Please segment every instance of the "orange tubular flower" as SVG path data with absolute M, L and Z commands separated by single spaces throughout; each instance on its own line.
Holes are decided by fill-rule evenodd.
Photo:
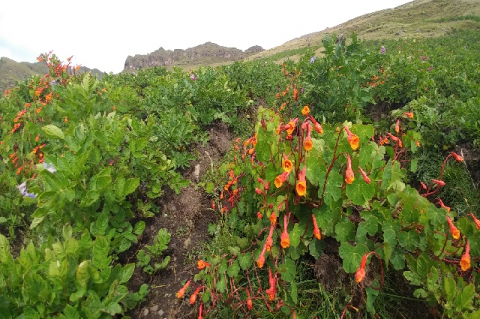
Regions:
M 480 220 L 479 220 L 471 213 L 469 213 L 469 214 L 473 219 L 477 229 L 480 230 Z
M 301 111 L 302 115 L 307 116 L 309 115 L 310 111 L 309 107 L 308 106 L 304 106 Z
M 451 219 L 447 215 L 447 221 L 450 227 L 450 232 L 452 236 L 455 240 L 458 240 L 460 237 L 460 232 L 457 228 L 453 223 Z
M 460 264 L 462 271 L 466 271 L 471 268 L 471 264 L 470 249 L 470 245 L 468 240 L 467 242 L 465 252 L 462 256 L 460 262 Z
M 203 269 L 207 267 L 211 267 L 211 263 L 210 265 L 209 263 L 202 260 L 199 260 L 197 263 L 197 267 L 199 270 Z
M 284 126 L 284 129 L 287 131 L 288 135 L 291 135 L 295 129 L 296 127 L 297 121 L 298 123 L 298 118 L 293 119 L 295 120 L 290 120 L 289 123 Z
M 444 185 L 445 187 L 445 182 L 440 180 L 432 179 L 433 182 L 439 186 L 443 187 Z
M 201 287 L 198 287 L 192 295 L 191 294 L 190 301 L 190 305 L 193 305 L 196 301 L 197 296 L 200 291 Z
M 360 268 L 358 268 L 355 274 L 355 279 L 357 283 L 358 283 L 362 282 L 366 275 L 366 271 L 365 269 L 367 258 L 367 254 L 366 252 L 363 256 L 361 263 Z
M 249 290 L 246 290 L 248 298 L 246 302 L 246 303 L 248 310 L 252 310 L 253 306 L 253 304 L 252 300 L 250 296 Z
M 273 237 L 274 225 L 272 225 L 270 229 L 269 234 L 266 241 L 266 250 L 269 251 L 270 251 L 270 250 L 273 245 Z
M 289 172 L 293 169 L 293 165 L 292 163 L 285 154 L 286 153 L 283 153 L 283 157 L 282 166 L 285 172 Z
M 270 216 L 269 219 L 271 223 L 271 225 L 275 225 L 277 220 L 277 217 L 275 211 L 273 211 Z
M 284 229 L 281 236 L 281 244 L 282 248 L 286 249 L 287 248 L 290 246 L 290 241 L 288 231 L 287 233 L 288 223 L 287 214 L 285 214 L 284 217 Z
M 274 183 L 276 187 L 276 188 L 280 188 L 287 179 L 290 173 L 291 172 L 286 171 L 276 177 Z
M 463 157 L 452 151 L 451 153 L 458 162 L 462 162 L 464 160 Z
M 270 302 L 271 301 L 273 301 L 275 297 L 276 293 L 276 277 L 273 276 L 271 270 L 271 268 L 269 268 L 269 282 L 270 286 L 269 289 L 266 290 L 267 295 L 268 294 Z
M 347 139 L 352 149 L 354 150 L 358 149 L 359 145 L 359 137 L 351 132 L 344 124 L 343 126 L 344 128 L 347 133 Z
M 203 319 L 202 314 L 203 307 L 203 303 L 201 304 L 200 305 L 199 310 L 199 314 L 198 319 Z
M 296 184 L 296 190 L 298 195 L 301 196 L 306 196 L 306 182 L 305 178 L 306 172 L 306 165 L 305 165 L 300 173 L 298 177 L 298 180 Z
M 298 101 L 298 95 L 299 93 L 297 89 L 295 88 L 293 92 L 293 99 L 296 101 Z
M 398 119 L 395 126 L 395 130 L 398 134 L 400 130 L 400 119 Z
M 407 112 L 402 115 L 404 115 L 411 119 L 413 119 L 414 115 L 413 112 Z
M 360 166 L 358 166 L 358 167 L 363 178 L 366 183 L 369 184 L 371 183 L 371 180 L 370 179 Z
M 260 255 L 259 256 L 257 260 L 257 264 L 258 268 L 262 268 L 263 267 L 265 262 L 265 258 L 266 244 L 265 244 Z
M 312 214 L 313 224 L 313 233 L 315 237 L 319 240 L 321 240 L 321 233 L 318 227 L 316 219 L 314 214 Z
M 308 151 L 312 150 L 313 146 L 313 142 L 311 136 L 311 125 L 309 121 L 308 120 L 305 124 L 306 129 L 307 133 L 306 138 L 304 142 L 304 146 L 306 151 Z
M 177 298 L 179 298 L 179 299 L 183 297 L 186 291 L 186 290 L 190 284 L 191 280 L 187 281 L 185 285 L 176 293 Z
M 438 201 L 441 207 L 441 208 L 445 208 L 449 213 L 450 211 L 450 207 L 449 207 L 445 205 L 444 205 L 443 201 L 439 198 L 438 197 Z
M 354 177 L 354 173 L 351 166 L 351 159 L 349 154 L 347 154 L 347 169 L 345 173 L 345 180 L 347 184 L 352 184 L 355 178 Z

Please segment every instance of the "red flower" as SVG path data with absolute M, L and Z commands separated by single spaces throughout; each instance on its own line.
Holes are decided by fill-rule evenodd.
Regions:
M 460 262 L 460 264 L 462 271 L 465 271 L 471 268 L 471 264 L 470 249 L 470 245 L 468 240 L 467 242 L 465 252 L 462 256 Z
M 345 173 L 345 179 L 346 183 L 351 184 L 352 184 L 355 178 L 354 177 L 354 173 L 351 166 L 351 159 L 349 154 L 347 154 L 347 169 Z
M 286 171 L 276 177 L 274 183 L 277 188 L 280 188 L 287 179 L 290 173 L 289 171 Z
M 270 286 L 269 289 L 266 290 L 267 295 L 268 294 L 270 302 L 271 301 L 273 301 L 275 297 L 276 293 L 276 277 L 273 276 L 271 270 L 271 268 L 269 268 L 269 282 Z
M 288 225 L 288 221 L 287 214 L 284 214 L 284 229 L 281 236 L 281 244 L 282 248 L 286 249 L 287 248 L 290 246 L 290 242 L 289 235 L 287 231 Z
M 197 267 L 199 270 L 203 269 L 207 267 L 211 267 L 211 264 L 200 259 L 197 263 Z
M 260 255 L 259 256 L 257 260 L 257 264 L 258 268 L 262 268 L 263 267 L 265 262 L 265 258 L 266 244 L 265 244 Z
M 321 233 L 317 224 L 317 222 L 314 214 L 312 214 L 313 224 L 313 233 L 315 237 L 319 240 L 321 240 Z
M 469 213 L 469 214 L 473 219 L 477 229 L 480 230 L 480 220 L 479 220 L 471 213 Z
M 400 119 L 398 119 L 395 126 L 395 130 L 398 134 L 400 130 Z
M 306 173 L 306 166 L 304 166 L 302 170 L 299 174 L 298 176 L 298 180 L 296 184 L 296 190 L 298 195 L 301 196 L 305 196 L 306 194 L 306 181 L 305 177 Z
M 186 290 L 190 284 L 190 280 L 188 281 L 187 281 L 185 285 L 176 293 L 177 298 L 182 298 L 184 295 L 186 291 Z
M 366 266 L 367 257 L 367 253 L 366 252 L 363 256 L 360 267 L 357 270 L 355 274 L 355 279 L 357 283 L 360 283 L 365 278 L 366 274 L 365 266 Z
M 344 128 L 347 133 L 347 139 L 352 149 L 354 150 L 358 149 L 359 145 L 359 137 L 351 132 L 344 124 L 343 126 Z
M 191 294 L 190 301 L 190 305 L 193 305 L 195 302 L 198 294 L 201 288 L 202 287 L 198 287 L 192 295 Z
M 447 222 L 449 223 L 450 229 L 451 234 L 454 239 L 458 240 L 460 237 L 460 232 L 457 228 L 453 223 L 451 219 L 447 215 Z
M 270 250 L 273 245 L 273 237 L 274 225 L 272 225 L 270 229 L 269 234 L 266 241 L 266 250 L 269 251 L 270 251 Z
M 450 211 L 450 207 L 449 207 L 445 205 L 444 205 L 443 201 L 439 198 L 438 197 L 438 201 L 441 207 L 441 208 L 445 208 L 449 213 Z
M 301 113 L 305 116 L 308 116 L 310 112 L 310 110 L 308 106 L 304 106 L 302 110 L 301 109 Z
M 444 185 L 445 187 L 445 182 L 440 180 L 432 179 L 433 182 L 439 186 L 443 187 Z
M 452 151 L 451 153 L 457 161 L 462 162 L 464 160 L 463 157 Z
M 246 290 L 248 298 L 246 302 L 246 303 L 248 310 L 252 310 L 253 306 L 252 299 L 251 300 L 249 290 Z
M 277 217 L 275 211 L 273 211 L 270 216 L 269 219 L 271 223 L 271 225 L 275 225 L 277 220 Z
M 411 119 L 413 119 L 414 115 L 413 112 L 407 112 L 405 113 L 404 114 L 404 115 Z
M 363 178 L 366 183 L 369 184 L 371 183 L 371 180 L 370 179 L 360 166 L 358 167 Z

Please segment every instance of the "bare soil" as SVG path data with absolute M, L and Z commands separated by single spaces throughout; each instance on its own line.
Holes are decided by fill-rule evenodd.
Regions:
M 216 221 L 217 215 L 211 209 L 211 201 L 203 190 L 195 185 L 204 173 L 213 168 L 214 163 L 218 163 L 231 147 L 232 143 L 232 135 L 225 124 L 219 123 L 209 129 L 210 139 L 206 146 L 196 145 L 192 150 L 198 157 L 182 175 L 191 181 L 191 185 L 176 194 L 168 188 L 159 201 L 160 213 L 148 221 L 140 244 L 130 250 L 130 256 L 131 262 L 136 260 L 135 255 L 146 244 L 151 245 L 160 228 L 166 228 L 171 234 L 171 240 L 167 254 L 171 256 L 171 260 L 167 268 L 152 276 L 145 274 L 141 268 L 137 267 L 132 278 L 129 283 L 129 289 L 136 292 L 143 283 L 148 283 L 150 288 L 147 300 L 128 314 L 133 318 L 145 318 L 149 319 L 166 318 L 192 318 L 196 317 L 197 308 L 189 306 L 188 299 L 176 299 L 176 292 L 182 287 L 182 283 L 193 278 L 196 273 L 196 264 L 201 247 L 208 239 L 208 224 Z

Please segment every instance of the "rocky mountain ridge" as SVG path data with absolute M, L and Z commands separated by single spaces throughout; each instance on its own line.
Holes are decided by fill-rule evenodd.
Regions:
M 124 71 L 134 71 L 142 68 L 158 66 L 169 67 L 177 66 L 181 67 L 197 65 L 203 65 L 230 62 L 241 60 L 251 55 L 265 50 L 260 46 L 253 46 L 244 51 L 236 48 L 230 48 L 221 46 L 211 42 L 207 42 L 203 44 L 184 50 L 180 49 L 170 50 L 166 50 L 162 47 L 155 51 L 148 54 L 142 55 L 128 56 L 125 62 Z

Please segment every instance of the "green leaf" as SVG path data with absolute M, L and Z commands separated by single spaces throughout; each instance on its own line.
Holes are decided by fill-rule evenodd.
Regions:
M 240 269 L 239 263 L 238 260 L 234 260 L 230 266 L 228 267 L 227 272 L 228 276 L 231 277 L 235 277 L 237 276 Z
M 216 287 L 217 290 L 221 293 L 225 293 L 226 291 L 226 285 L 225 280 L 223 276 L 220 276 L 221 279 L 217 282 Z
M 369 286 L 366 288 L 367 300 L 367 307 L 368 313 L 369 311 L 371 315 L 375 315 L 376 312 L 374 307 L 374 303 L 379 293 L 379 290 L 373 289 L 373 288 Z
M 115 183 L 115 189 L 116 197 L 119 199 L 123 200 L 124 196 L 125 182 L 125 178 L 123 175 L 119 175 L 116 180 Z
M 335 202 L 341 198 L 341 187 L 343 183 L 343 177 L 339 173 L 332 170 L 329 175 L 325 186 L 325 190 L 324 197 L 325 203 L 329 205 Z M 327 174 L 323 173 L 319 177 L 319 189 L 318 196 L 321 197 L 323 190 L 323 185 L 325 181 L 326 175 Z
M 297 304 L 298 298 L 297 286 L 295 282 L 293 280 L 290 284 L 290 295 L 292 299 L 292 301 L 296 304 Z
M 373 198 L 375 191 L 374 184 L 367 184 L 360 175 L 356 174 L 355 178 L 352 184 L 346 184 L 346 193 L 348 198 L 352 199 L 353 204 L 363 206 Z
M 285 258 L 285 263 L 278 266 L 277 270 L 281 275 L 283 280 L 288 281 L 286 282 L 291 282 L 295 279 L 296 271 L 296 267 L 295 263 L 292 259 L 288 258 Z
M 3 235 L 0 232 L 0 262 L 5 263 L 7 263 L 12 257 L 10 253 L 10 245 L 7 238 Z
M 122 313 L 122 309 L 120 305 L 117 303 L 110 303 L 106 308 L 102 309 L 104 311 L 109 314 L 113 316 L 116 314 Z
M 398 240 L 399 244 L 409 251 L 415 251 L 415 250 L 420 244 L 420 238 L 419 234 L 415 231 L 413 230 L 409 230 L 411 231 L 403 231 L 398 234 Z
M 123 191 L 123 196 L 126 196 L 132 193 L 137 189 L 140 184 L 140 178 L 132 178 L 127 180 L 126 180 Z
M 298 246 L 300 242 L 300 238 L 303 234 L 305 230 L 303 226 L 303 230 L 301 226 L 300 227 L 300 223 L 296 223 L 294 226 L 293 230 L 289 233 L 290 242 L 290 246 L 295 247 L 297 247 Z
M 450 277 L 445 277 L 444 280 L 444 288 L 447 302 L 451 302 L 455 296 L 456 292 L 456 284 L 455 280 Z
M 65 139 L 64 133 L 63 133 L 61 129 L 54 125 L 50 124 L 43 127 L 42 126 L 42 130 L 46 133 L 47 137 L 52 138 L 63 139 L 61 140 Z
M 110 263 L 111 259 L 111 257 L 109 257 L 109 245 L 108 240 L 104 237 L 97 237 L 93 244 L 93 257 L 92 261 L 94 265 L 100 269 L 104 269 L 108 267 Z
M 76 271 L 76 280 L 79 286 L 84 288 L 88 286 L 87 285 L 89 278 L 89 274 L 88 269 L 89 265 L 88 261 L 84 261 L 82 262 L 81 262 Z
M 336 225 L 335 230 L 336 235 L 336 239 L 341 242 L 346 242 L 354 239 L 355 237 L 355 225 L 351 222 L 348 220 L 344 220 Z
M 340 246 L 339 251 L 340 256 L 343 260 L 343 266 L 344 270 L 348 273 L 353 273 L 357 270 L 360 265 L 363 256 L 368 250 L 366 245 L 361 244 L 353 247 L 350 243 L 346 242 L 342 242 Z
M 385 265 L 388 270 L 388 268 L 389 262 L 393 251 L 392 247 L 388 242 L 384 242 L 384 255 Z
M 472 302 L 472 300 L 476 293 L 475 292 L 475 288 L 473 284 L 469 284 L 469 285 L 465 287 L 455 300 L 456 311 L 469 310 L 473 309 Z
M 213 190 L 215 186 L 215 184 L 211 182 L 208 182 L 205 189 L 206 189 L 206 192 L 210 194 Z
M 252 265 L 253 264 L 252 257 L 251 255 L 247 253 L 248 254 L 240 254 L 238 257 L 239 263 L 242 270 L 246 270 L 250 268 Z
M 317 259 L 323 252 L 325 245 L 324 241 L 322 240 L 317 240 L 315 237 L 309 244 L 309 251 L 312 256 Z
M 144 232 L 145 228 L 146 225 L 144 221 L 140 221 L 136 223 L 133 231 L 135 235 L 140 235 Z
M 135 269 L 135 265 L 134 263 L 130 263 L 123 267 L 118 277 L 118 283 L 120 284 L 127 283 L 130 279 Z

